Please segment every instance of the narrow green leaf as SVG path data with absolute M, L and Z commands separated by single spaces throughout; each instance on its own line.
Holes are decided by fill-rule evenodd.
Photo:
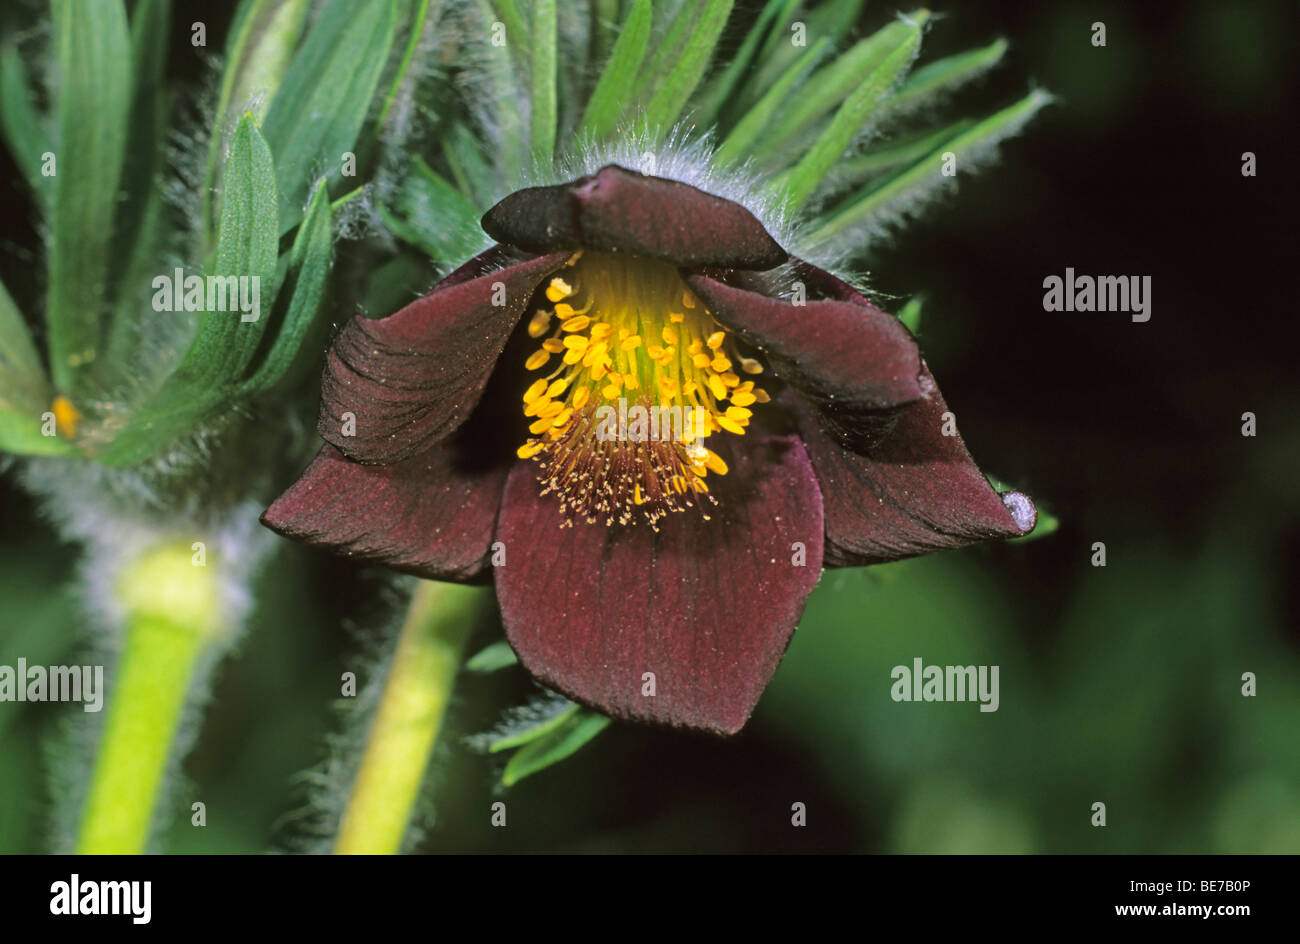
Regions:
M 203 313 L 196 337 L 175 371 L 141 407 L 98 459 L 105 465 L 125 465 L 142 460 L 190 428 L 199 417 L 231 395 L 234 383 L 242 376 L 256 350 L 268 320 L 265 311 L 243 313 L 239 310 L 208 310 Z M 231 279 L 258 279 L 244 283 L 258 293 L 258 307 L 272 299 L 278 248 L 276 172 L 270 151 L 250 114 L 246 114 L 237 128 L 223 176 L 225 184 L 215 263 L 210 273 L 229 287 Z M 232 307 L 227 294 L 226 309 Z
M 786 100 L 792 88 L 803 79 L 829 47 L 829 40 L 823 38 L 805 51 L 759 101 L 735 126 L 717 151 L 716 158 L 719 164 L 739 163 L 752 153 L 756 143 L 771 124 L 773 116 Z
M 498 171 L 493 178 L 511 183 L 522 181 L 527 146 L 520 108 L 517 103 L 527 91 L 520 86 L 512 58 L 515 49 L 526 48 L 526 38 L 521 41 L 517 36 L 526 34 L 521 25 L 516 33 L 506 22 L 506 46 L 500 48 L 487 41 L 484 47 L 483 77 L 488 100 L 497 104 L 492 121 L 486 132 L 493 137 L 491 152 Z M 478 0 L 479 12 L 484 21 L 485 37 L 491 29 L 494 13 L 486 0 Z
M 37 109 L 22 60 L 16 48 L 8 44 L 0 48 L 0 128 L 14 160 L 36 197 L 42 212 L 47 212 L 55 179 L 42 174 L 43 155 L 53 151 L 52 141 Z
M 57 164 L 53 196 L 46 314 L 51 367 L 56 390 L 75 394 L 80 370 L 98 357 L 106 302 L 104 286 L 109 283 L 112 233 L 125 152 L 131 91 L 131 48 L 126 16 L 121 0 L 53 0 L 54 28 L 59 78 Z
M 534 0 L 533 13 L 531 87 L 531 151 L 534 162 L 537 166 L 548 168 L 553 160 L 557 123 L 557 33 L 556 0 Z
M 517 657 L 505 640 L 493 643 L 481 650 L 466 662 L 465 668 L 473 672 L 487 674 L 517 664 Z
M 480 214 L 486 211 L 497 197 L 492 169 L 481 144 L 472 131 L 464 124 L 458 123 L 442 138 L 442 154 L 456 180 L 457 188 L 473 202 Z
M 430 0 L 416 0 L 415 8 L 411 17 L 407 44 L 392 80 L 382 109 L 376 123 L 376 133 L 381 131 L 405 81 L 424 32 L 425 23 L 429 10 Z
M 529 35 L 525 19 L 520 13 L 515 0 L 491 0 L 491 8 L 495 11 L 495 15 L 505 28 L 505 40 L 507 47 L 518 50 L 523 50 L 528 48 Z
M 922 300 L 919 295 L 910 299 L 898 313 L 897 317 L 912 334 L 918 334 L 920 329 L 922 306 Z
M 971 170 L 1004 139 L 1016 133 L 1041 108 L 1053 99 L 1048 93 L 1036 89 L 1023 99 L 936 145 L 925 157 L 870 187 L 867 191 L 830 212 L 810 238 L 811 243 L 819 243 L 836 238 L 847 229 L 866 224 L 877 230 L 896 219 L 919 209 L 932 194 L 953 179 L 942 174 L 943 154 L 953 152 L 958 172 Z
M 712 123 L 725 103 L 730 101 L 741 78 L 749 68 L 758 50 L 759 45 L 767 35 L 782 8 L 792 9 L 799 0 L 768 0 L 764 7 L 748 31 L 739 48 L 722 74 L 712 82 L 695 112 L 696 117 L 700 124 L 706 126 Z
M 637 73 L 644 58 L 651 30 L 652 16 L 652 0 L 635 0 L 613 48 L 611 55 L 589 100 L 579 134 L 583 138 L 594 141 L 602 141 L 612 133 L 623 110 L 628 102 Z
M 6 378 L 17 376 L 26 378 L 32 381 L 45 381 L 45 371 L 24 319 L 4 285 L 0 282 L 0 374 Z
M 243 0 L 236 13 L 225 51 L 225 68 L 216 112 L 217 120 L 209 147 L 201 212 L 205 239 L 215 234 L 216 216 L 219 212 L 220 171 L 236 126 L 245 111 L 251 110 L 258 122 L 263 120 L 302 34 L 311 5 L 310 0 Z
M 502 775 L 502 784 L 508 787 L 567 758 L 575 753 L 607 727 L 611 720 L 607 717 L 584 709 L 570 716 L 565 723 L 546 735 L 529 743 L 511 757 Z
M 695 0 L 686 0 L 673 7 L 670 0 L 661 0 L 659 9 L 661 17 L 670 17 L 669 27 L 661 32 L 652 32 L 654 50 L 637 77 L 632 101 L 644 103 L 662 83 L 679 57 L 698 17 L 699 5 Z
M 836 179 L 851 184 L 894 169 L 901 165 L 913 163 L 928 154 L 938 145 L 975 125 L 974 119 L 963 119 L 950 125 L 841 161 L 835 170 Z
M 402 239 L 439 261 L 458 263 L 484 247 L 484 238 L 480 224 L 481 211 L 466 196 L 417 157 L 413 159 L 402 188 L 395 193 L 391 206 L 380 206 L 380 213 L 387 227 Z
M 279 287 L 272 324 L 266 332 L 276 331 L 260 363 L 256 359 L 249 365 L 253 373 L 240 385 L 240 394 L 247 396 L 270 390 L 283 378 L 296 358 L 320 308 L 332 262 L 333 236 L 329 195 L 323 184 L 318 186 L 303 223 L 296 235 L 283 284 Z
M 49 409 L 52 396 L 42 363 L 24 320 L 4 285 L 0 282 L 0 451 L 28 455 L 64 455 L 74 453 L 73 447 L 65 440 L 56 436 L 44 436 L 42 430 L 42 414 Z
M 740 89 L 737 105 L 744 110 L 750 108 L 761 95 L 790 65 L 801 54 L 802 49 L 794 44 L 793 26 L 797 16 L 805 25 L 805 40 L 826 37 L 836 46 L 853 33 L 866 0 L 826 0 L 806 10 L 798 10 L 795 3 L 780 17 L 771 34 L 756 58 L 756 69 Z
M 562 726 L 582 709 L 579 705 L 570 703 L 550 716 L 525 728 L 492 741 L 488 749 L 490 753 L 496 753 L 524 745 L 551 733 Z
M 650 101 L 645 113 L 645 124 L 652 135 L 661 135 L 669 129 L 680 115 L 707 70 L 712 55 L 732 9 L 733 0 L 707 0 L 707 4 L 699 15 L 680 56 Z
M 885 59 L 897 46 L 900 24 L 895 21 L 855 44 L 814 74 L 783 113 L 781 122 L 755 150 L 755 156 L 761 158 L 784 147 L 810 127 L 817 120 L 841 105 Z
M 397 18 L 395 0 L 379 0 L 359 5 L 347 0 L 330 0 L 312 26 L 286 72 L 266 115 L 264 134 L 275 158 L 280 199 L 279 222 L 281 234 L 300 222 L 309 188 L 323 171 L 330 182 L 340 178 L 347 153 L 352 153 L 394 42 Z
M 913 110 L 936 96 L 950 91 L 971 80 L 996 65 L 1004 56 L 1009 46 L 1005 39 L 999 39 L 988 46 L 947 57 L 917 69 L 903 84 L 889 100 L 886 106 L 892 114 L 899 114 Z
M 793 210 L 800 208 L 815 191 L 870 116 L 912 63 L 918 53 L 924 25 L 929 17 L 929 12 L 921 9 L 885 28 L 890 33 L 885 45 L 889 51 L 858 87 L 844 102 L 808 152 L 793 169 L 776 181 L 773 188 Z

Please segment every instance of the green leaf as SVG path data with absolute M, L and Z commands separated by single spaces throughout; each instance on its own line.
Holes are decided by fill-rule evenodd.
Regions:
M 920 329 L 922 306 L 922 300 L 919 295 L 910 299 L 898 313 L 897 317 L 913 335 L 918 334 Z
M 562 706 L 552 714 L 532 724 L 492 741 L 488 749 L 491 754 L 525 745 L 558 729 L 577 713 L 582 710 L 578 704 L 561 702 Z
M 751 107 L 761 95 L 790 65 L 803 51 L 791 42 L 793 20 L 798 13 L 793 3 L 777 24 L 756 58 L 757 70 L 741 87 L 738 104 L 743 108 Z M 865 0 L 829 0 L 813 5 L 804 18 L 807 36 L 829 38 L 837 45 L 845 37 L 852 34 L 860 17 Z
M 533 13 L 531 87 L 531 150 L 534 162 L 540 167 L 549 167 L 553 159 L 557 124 L 557 25 L 555 0 L 534 0 Z
M 503 640 L 493 643 L 481 650 L 467 661 L 465 667 L 468 671 L 485 674 L 493 672 L 518 664 L 517 657 L 507 642 Z
M 379 0 L 359 5 L 348 0 L 329 0 L 310 30 L 286 72 L 266 115 L 264 134 L 275 158 L 280 199 L 279 232 L 283 234 L 301 221 L 304 202 L 312 185 L 324 169 L 329 182 L 340 178 L 345 154 L 353 151 L 394 41 L 397 18 L 395 0 Z
M 852 184 L 916 161 L 926 156 L 938 145 L 975 125 L 974 119 L 963 119 L 939 129 L 897 142 L 842 161 L 835 169 L 836 180 Z
M 803 79 L 829 47 L 829 40 L 823 38 L 805 51 L 759 101 L 735 126 L 716 152 L 716 159 L 719 164 L 739 163 L 753 153 L 755 145 L 771 124 L 772 117 L 786 100 L 792 88 Z
M 789 13 L 800 0 L 768 0 L 726 68 L 718 78 L 711 82 L 703 101 L 696 107 L 695 115 L 701 125 L 706 126 L 712 123 L 725 104 L 730 102 L 738 84 L 752 63 L 760 43 L 766 35 L 784 6 Z
M 518 32 L 512 30 L 509 21 L 502 20 L 506 23 L 506 46 L 496 47 L 489 41 L 484 44 L 483 78 L 487 99 L 496 104 L 491 128 L 487 129 L 493 137 L 492 153 L 500 173 L 494 178 L 509 181 L 522 181 L 528 143 L 525 139 L 521 110 L 517 103 L 526 91 L 520 88 L 512 59 L 512 51 L 526 44 L 511 36 L 527 35 L 520 26 Z M 485 37 L 493 21 L 493 11 L 485 0 L 477 0 Z M 499 4 L 503 9 L 507 4 L 503 2 Z
M 892 115 L 914 110 L 937 95 L 949 92 L 996 65 L 1006 53 L 1009 43 L 1004 39 L 998 39 L 990 45 L 939 60 L 918 69 L 910 76 L 890 99 L 887 106 Z
M 53 11 L 59 76 L 57 166 L 54 180 L 46 314 L 51 367 L 56 389 L 69 393 L 78 392 L 80 369 L 97 358 L 106 303 L 103 288 L 110 280 L 111 245 L 127 137 L 127 126 L 131 94 L 131 48 L 126 16 L 121 0 L 54 0 Z
M 460 191 L 416 157 L 412 160 L 409 171 L 400 190 L 394 194 L 391 208 L 380 205 L 380 214 L 386 226 L 395 234 L 433 258 L 445 262 L 461 262 L 484 247 L 484 238 L 479 222 L 481 214 L 476 206 Z
M 241 311 L 211 310 L 203 313 L 196 337 L 177 368 L 155 395 L 145 402 L 99 458 L 104 465 L 123 465 L 140 461 L 187 430 L 206 412 L 227 398 L 256 351 L 268 319 L 262 311 L 255 320 L 245 321 Z M 224 172 L 225 189 L 213 277 L 258 278 L 259 307 L 262 293 L 268 302 L 272 299 L 278 249 L 276 172 L 270 151 L 250 114 L 246 114 L 237 128 Z
M 32 341 L 23 318 L 4 286 L 0 282 L 0 451 L 30 455 L 67 455 L 75 451 L 67 441 L 56 436 L 45 436 L 42 432 L 42 414 L 50 408 L 51 392 L 39 355 Z
M 943 153 L 952 152 L 957 158 L 957 170 L 969 170 L 993 150 L 1000 141 L 1014 134 L 1053 98 L 1047 93 L 1036 89 L 1019 102 L 988 117 L 936 145 L 925 157 L 874 185 L 864 193 L 832 211 L 809 239 L 814 244 L 835 239 L 847 229 L 865 224 L 879 231 L 886 224 L 904 215 L 916 212 L 933 193 L 953 179 L 942 175 Z
M 225 50 L 226 67 L 223 72 L 214 128 L 208 154 L 201 213 L 205 240 L 215 231 L 215 214 L 219 213 L 220 171 L 237 123 L 246 110 L 251 110 L 258 121 L 264 121 L 268 108 L 291 60 L 295 48 L 302 34 L 311 5 L 310 0 L 244 0 L 236 12 Z
M 843 103 L 806 155 L 786 174 L 777 179 L 772 189 L 782 196 L 791 209 L 800 208 L 815 191 L 871 115 L 892 89 L 914 60 L 919 50 L 924 25 L 929 17 L 928 11 L 920 10 L 884 28 L 882 44 L 886 51 L 879 63 Z
M 329 195 L 322 182 L 311 201 L 306 217 L 296 236 L 290 255 L 284 282 L 278 290 L 276 309 L 286 307 L 270 346 L 259 363 L 255 360 L 251 366 L 253 372 L 240 386 L 240 395 L 253 395 L 273 388 L 286 374 L 295 360 L 320 308 L 332 262 L 333 237 Z M 287 299 L 287 306 L 280 305 Z
M 895 47 L 901 24 L 896 21 L 857 43 L 814 74 L 783 113 L 781 123 L 755 150 L 755 156 L 763 157 L 784 147 L 811 126 L 815 121 L 841 105 L 884 60 Z
M 652 19 L 652 0 L 635 0 L 613 48 L 608 62 L 588 102 L 578 136 L 593 141 L 602 141 L 612 133 L 629 98 L 639 68 L 644 58 L 650 34 Z
M 456 181 L 457 188 L 470 199 L 480 213 L 485 212 L 499 196 L 495 191 L 495 179 L 489 162 L 478 139 L 466 125 L 458 123 L 442 138 L 442 153 Z
M 526 745 L 510 758 L 502 775 L 502 784 L 508 787 L 569 757 L 604 730 L 610 722 L 610 718 L 584 709 L 567 716 L 564 723 Z
M 25 177 L 43 212 L 47 212 L 55 180 L 41 173 L 43 155 L 53 151 L 52 140 L 38 113 L 21 58 L 16 48 L 7 44 L 0 48 L 0 130 L 19 170 Z
M 679 116 L 704 75 L 733 6 L 733 0 L 707 0 L 705 7 L 699 14 L 680 55 L 661 83 L 653 86 L 656 90 L 646 109 L 645 124 L 652 135 L 661 135 L 669 129 Z

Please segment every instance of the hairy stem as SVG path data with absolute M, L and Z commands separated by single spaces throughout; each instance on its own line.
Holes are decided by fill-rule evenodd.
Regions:
M 457 676 L 473 617 L 486 592 L 480 588 L 421 580 L 413 595 L 351 794 L 341 820 L 334 850 L 336 854 L 393 854 L 400 850 Z
M 108 699 L 106 719 L 82 815 L 77 852 L 94 854 L 136 854 L 145 851 L 160 790 L 196 668 L 206 647 L 219 637 L 221 628 L 216 577 L 184 544 L 169 544 L 144 554 L 125 568 L 115 590 L 125 611 L 125 630 L 120 660 Z

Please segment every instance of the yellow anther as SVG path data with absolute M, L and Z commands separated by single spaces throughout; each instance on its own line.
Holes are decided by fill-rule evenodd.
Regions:
M 529 459 L 541 452 L 545 448 L 544 444 L 539 442 L 530 440 L 517 449 L 517 456 L 522 459 Z
M 756 388 L 753 393 L 759 403 L 766 403 L 770 402 L 770 397 L 764 390 Z
M 678 336 L 676 330 L 669 325 L 664 325 L 661 331 L 661 336 L 666 345 L 676 345 L 678 342 Z
M 562 322 L 561 327 L 564 332 L 575 332 L 585 330 L 591 323 L 591 318 L 586 315 L 579 315 L 568 318 Z M 559 306 L 557 306 L 557 315 L 559 312 Z
M 539 398 L 548 389 L 547 380 L 543 379 L 538 379 L 527 389 L 523 395 L 523 403 L 528 404 Z
M 727 408 L 724 415 L 728 418 L 745 425 L 752 415 L 752 411 L 743 407 L 733 405 Z
M 545 334 L 549 328 L 551 318 L 550 313 L 544 310 L 537 310 L 530 320 L 527 330 L 530 337 L 534 338 L 538 338 Z
M 723 356 L 717 356 L 712 359 L 710 365 L 713 370 L 719 373 L 724 373 L 730 370 L 732 365 L 730 360 Z
M 546 364 L 550 357 L 550 353 L 544 349 L 535 352 L 529 356 L 525 363 L 526 370 L 536 370 Z
M 549 338 L 542 342 L 542 349 L 550 353 L 562 353 L 565 349 L 564 343 L 558 338 Z
M 568 380 L 564 378 L 553 380 L 546 389 L 546 396 L 552 398 L 560 396 L 568 386 Z
M 763 373 L 763 366 L 756 360 L 741 356 L 740 361 L 741 369 L 747 374 L 755 375 Z
M 563 346 L 573 351 L 585 351 L 589 344 L 589 340 L 586 336 L 580 335 L 569 335 L 563 339 Z
M 714 417 L 718 425 L 724 430 L 739 435 L 744 435 L 744 427 L 735 421 L 725 416 Z
M 641 345 L 643 339 L 638 335 L 633 335 L 620 340 L 620 347 L 622 351 L 630 351 Z
M 564 405 L 562 402 L 553 400 L 546 403 L 544 407 L 538 413 L 539 417 L 554 417 L 563 411 Z
M 746 407 L 756 402 L 757 398 L 752 392 L 733 392 L 730 399 L 733 404 L 738 407 Z
M 724 385 L 728 387 L 736 387 L 740 382 L 738 375 L 729 372 L 721 375 L 721 379 Z
M 545 293 L 548 300 L 554 303 L 559 301 L 573 294 L 573 290 L 571 286 L 561 278 L 557 276 L 552 278 Z
M 670 312 L 668 317 L 671 323 L 683 323 L 685 319 L 684 313 L 678 312 Z
M 590 397 L 590 389 L 584 385 L 575 390 L 571 398 L 572 404 L 575 409 L 581 409 L 588 401 Z
M 696 301 L 690 290 L 685 290 L 683 293 L 682 303 L 687 308 L 696 308 Z
M 725 333 L 722 331 L 716 331 L 709 335 L 706 342 L 708 347 L 716 351 L 721 347 L 725 339 Z
M 591 326 L 590 334 L 593 339 L 599 339 L 608 338 L 612 332 L 612 326 L 605 322 L 597 322 Z
M 543 409 L 551 402 L 544 395 L 528 403 L 524 410 L 524 416 L 529 417 L 541 416 Z
M 721 378 L 716 375 L 710 375 L 707 381 L 709 389 L 715 398 L 719 400 L 725 399 L 727 395 L 727 390 Z
M 710 363 L 710 358 L 708 354 L 702 353 L 697 353 L 692 356 L 693 366 L 698 369 L 703 369 L 708 367 Z
M 630 390 L 635 390 L 638 386 L 638 379 L 634 373 L 625 373 L 622 378 L 624 385 Z
M 82 414 L 73 404 L 70 399 L 62 395 L 57 395 L 52 402 L 51 411 L 54 415 L 56 431 L 67 440 L 75 437 Z
M 705 449 L 705 463 L 708 469 L 719 475 L 726 475 L 728 471 L 728 465 L 718 455 L 711 450 Z
M 530 424 L 528 431 L 534 435 L 538 435 L 544 432 L 548 429 L 552 428 L 552 417 L 543 417 Z
M 611 382 L 611 383 L 603 388 L 601 392 L 603 397 L 608 400 L 615 400 L 621 395 L 621 387 Z
M 657 361 L 663 357 L 665 350 L 663 346 L 656 344 L 647 345 L 647 353 L 650 358 Z

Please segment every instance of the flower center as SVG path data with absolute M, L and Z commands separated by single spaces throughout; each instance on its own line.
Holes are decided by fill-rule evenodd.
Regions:
M 709 492 L 707 474 L 726 475 L 727 465 L 705 442 L 719 433 L 744 435 L 754 402 L 768 402 L 767 394 L 739 374 L 761 375 L 762 365 L 737 353 L 734 337 L 716 321 L 670 264 L 638 257 L 581 251 L 545 288 L 545 301 L 529 320 L 528 334 L 542 344 L 526 361 L 526 369 L 545 373 L 528 387 L 522 398 L 531 436 L 517 451 L 518 457 L 539 462 L 542 494 L 557 494 L 563 512 L 596 523 L 627 525 L 643 519 L 654 528 L 663 516 L 694 506 L 703 512 L 716 501 Z

